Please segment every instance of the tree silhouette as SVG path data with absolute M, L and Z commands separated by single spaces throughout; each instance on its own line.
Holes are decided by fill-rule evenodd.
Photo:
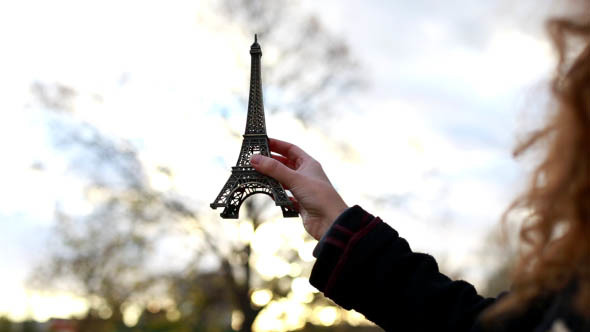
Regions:
M 354 59 L 349 46 L 346 41 L 330 32 L 321 22 L 318 17 L 312 14 L 304 14 L 298 9 L 299 1 L 287 1 L 260 0 L 248 2 L 236 0 L 223 0 L 218 2 L 217 10 L 249 37 L 257 33 L 263 41 L 263 49 L 274 49 L 276 54 L 274 63 L 262 61 L 263 84 L 269 93 L 265 94 L 265 108 L 271 113 L 282 111 L 290 112 L 306 124 L 319 123 L 328 120 L 332 116 L 333 104 L 345 98 L 350 93 L 366 87 L 366 83 L 360 73 L 358 64 Z M 247 100 L 245 95 L 240 95 L 240 99 L 245 106 Z M 243 70 L 248 69 L 246 62 Z
M 220 229 L 221 220 L 210 220 L 205 210 L 209 207 L 199 205 L 173 191 L 162 192 L 152 188 L 136 146 L 131 142 L 107 135 L 97 126 L 76 118 L 77 99 L 80 95 L 76 88 L 60 84 L 46 84 L 38 82 L 32 86 L 32 92 L 42 107 L 53 111 L 52 134 L 57 147 L 73 158 L 72 171 L 86 182 L 86 201 L 93 206 L 89 214 L 75 215 L 57 205 L 54 245 L 47 261 L 38 268 L 32 279 L 35 286 L 63 288 L 89 299 L 90 310 L 79 326 L 83 331 L 125 330 L 123 322 L 145 324 L 159 312 L 182 319 L 188 329 L 231 329 L 231 312 L 238 312 L 241 319 L 232 326 L 240 331 L 251 331 L 256 318 L 266 306 L 252 304 L 251 295 L 256 288 L 270 289 L 275 299 L 289 294 L 294 273 L 269 279 L 262 278 L 252 264 L 253 243 L 229 238 Z M 290 1 L 256 1 L 249 3 L 228 0 L 215 7 L 229 23 L 241 26 L 242 33 L 249 34 L 254 30 L 265 38 L 265 44 L 279 50 L 277 65 L 263 67 L 265 89 L 272 91 L 264 101 L 270 112 L 283 111 L 290 112 L 311 126 L 329 113 L 317 113 L 319 109 L 325 110 L 344 93 L 360 87 L 360 79 L 346 43 L 331 34 L 316 17 L 297 11 Z M 243 221 L 255 232 L 267 220 L 277 217 L 264 212 L 270 201 L 248 198 L 242 208 Z M 157 259 L 166 241 L 195 244 L 181 262 L 168 266 Z M 295 248 L 283 247 L 278 255 L 285 264 L 301 266 L 301 271 L 308 269 Z M 168 177 L 174 175 L 174 164 L 160 167 L 160 172 Z M 312 301 L 327 302 L 315 294 Z M 304 62 L 307 70 L 300 70 Z
M 4 317 L 0 317 L 0 332 L 11 332 L 13 328 L 13 324 L 12 323 L 8 318 Z
M 482 261 L 493 267 L 492 271 L 488 277 L 483 294 L 492 297 L 496 297 L 501 293 L 509 290 L 511 285 L 511 274 L 518 255 L 519 242 L 518 237 L 520 233 L 519 228 L 522 221 L 518 219 L 519 216 L 510 215 L 508 219 L 498 228 L 491 231 L 488 235 L 481 252 Z

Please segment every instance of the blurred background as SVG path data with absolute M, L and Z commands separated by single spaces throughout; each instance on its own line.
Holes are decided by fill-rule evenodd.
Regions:
M 544 19 L 560 11 L 548 0 L 519 4 L 507 0 L 487 1 L 236 0 L 152 1 L 24 1 L 0 3 L 0 150 L 3 156 L 0 177 L 0 331 L 380 331 L 358 313 L 343 311 L 308 284 L 315 241 L 304 232 L 299 218 L 284 219 L 267 195 L 254 195 L 242 206 L 239 220 L 223 220 L 209 207 L 225 183 L 238 156 L 246 120 L 250 62 L 249 48 L 256 32 L 263 51 L 262 70 L 268 136 L 296 143 L 321 162 L 332 182 L 349 205 L 358 204 L 396 228 L 415 250 L 433 254 L 446 274 L 472 282 L 481 293 L 493 296 L 508 287 L 506 276 L 514 245 L 499 242 L 500 215 L 526 182 L 532 160 L 515 161 L 510 152 L 519 138 L 542 122 L 548 94 L 546 86 L 556 59 L 544 30 Z

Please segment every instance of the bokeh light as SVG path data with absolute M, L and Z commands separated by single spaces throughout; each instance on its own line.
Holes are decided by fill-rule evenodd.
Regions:
M 411 243 L 412 249 L 433 254 L 446 274 L 471 281 L 481 291 L 499 286 L 493 275 L 504 268 L 512 248 L 497 248 L 489 243 L 500 216 L 522 185 L 527 169 L 512 159 L 511 150 L 518 136 L 538 123 L 548 98 L 546 84 L 556 58 L 542 24 L 553 8 L 545 1 L 516 4 L 512 1 L 396 2 L 285 0 L 242 2 L 231 0 L 170 1 L 26 1 L 0 3 L 0 35 L 4 52 L 0 64 L 0 148 L 7 157 L 0 173 L 0 219 L 0 265 L 5 273 L 0 279 L 0 315 L 20 324 L 30 319 L 50 325 L 53 319 L 90 322 L 99 332 L 131 326 L 141 330 L 238 330 L 248 323 L 254 331 L 287 331 L 338 325 L 344 331 L 357 326 L 372 327 L 362 314 L 337 307 L 309 283 L 317 242 L 306 233 L 300 218 L 284 218 L 268 196 L 256 195 L 242 203 L 239 220 L 224 220 L 209 205 L 235 166 L 246 119 L 252 35 L 257 32 L 263 48 L 263 82 L 268 136 L 294 142 L 320 161 L 331 182 L 349 205 L 357 204 L 386 221 Z

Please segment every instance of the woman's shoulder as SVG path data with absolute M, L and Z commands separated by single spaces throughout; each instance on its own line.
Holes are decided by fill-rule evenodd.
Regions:
M 590 321 L 578 312 L 574 305 L 574 296 L 576 292 L 576 283 L 572 282 L 562 290 L 548 294 L 531 302 L 529 306 L 524 310 L 520 312 L 506 315 L 495 323 L 491 324 L 485 331 L 509 332 L 516 331 L 522 332 L 526 331 L 537 332 L 590 332 Z M 510 295 L 507 293 L 499 296 L 498 300 Z

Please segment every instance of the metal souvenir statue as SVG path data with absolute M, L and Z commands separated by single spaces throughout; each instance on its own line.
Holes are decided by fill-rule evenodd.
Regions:
M 261 82 L 261 60 L 262 52 L 256 36 L 250 50 L 251 58 L 251 74 L 247 121 L 241 149 L 236 166 L 232 167 L 232 172 L 228 180 L 214 202 L 210 204 L 211 208 L 225 207 L 220 216 L 225 219 L 238 219 L 240 206 L 249 196 L 259 193 L 267 194 L 273 198 L 276 206 L 280 206 L 284 217 L 297 217 L 298 213 L 281 184 L 274 179 L 256 171 L 250 163 L 250 157 L 254 154 L 259 154 L 270 157 L 269 141 L 266 131 Z

